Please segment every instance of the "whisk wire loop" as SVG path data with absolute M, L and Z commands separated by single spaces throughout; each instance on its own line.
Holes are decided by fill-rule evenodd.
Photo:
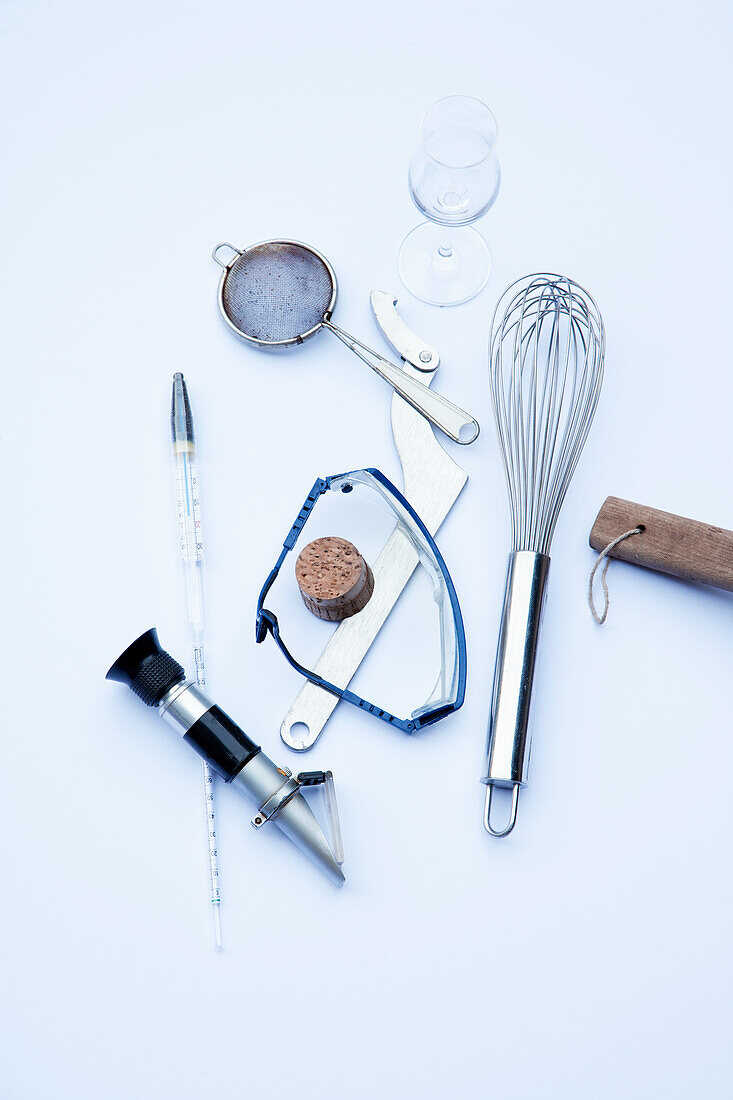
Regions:
M 490 342 L 490 390 L 509 494 L 513 549 L 548 554 L 559 513 L 588 434 L 600 394 L 605 348 L 604 325 L 596 304 L 584 289 L 567 277 L 540 273 L 525 277 L 509 287 L 497 305 L 492 322 Z

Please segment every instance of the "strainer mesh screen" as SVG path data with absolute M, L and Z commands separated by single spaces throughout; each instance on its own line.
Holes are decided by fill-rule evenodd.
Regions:
M 324 315 L 330 307 L 334 288 L 329 270 L 318 256 L 305 246 L 283 242 L 269 242 L 246 251 L 238 258 L 226 275 L 222 296 L 224 309 L 232 324 L 243 334 L 259 341 L 271 343 L 293 339 L 307 332 L 322 321 Z

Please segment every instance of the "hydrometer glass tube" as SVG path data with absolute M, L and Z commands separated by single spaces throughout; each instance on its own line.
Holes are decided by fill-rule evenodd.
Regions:
M 171 408 L 171 434 L 175 481 L 175 498 L 178 544 L 185 577 L 187 616 L 192 639 L 196 683 L 201 688 L 205 687 L 203 575 L 203 544 L 200 511 L 199 480 L 192 411 L 183 374 L 179 372 L 174 375 Z M 205 819 L 207 837 L 210 893 L 214 931 L 214 943 L 217 950 L 222 949 L 220 877 L 213 775 L 207 761 L 203 759 L 202 767 Z
M 203 660 L 204 611 L 203 604 L 203 544 L 200 513 L 199 482 L 192 412 L 183 373 L 175 373 L 173 381 L 171 412 L 171 433 L 175 478 L 177 532 L 180 555 L 184 568 L 186 584 L 186 600 L 188 620 L 194 643 L 197 682 L 204 681 Z

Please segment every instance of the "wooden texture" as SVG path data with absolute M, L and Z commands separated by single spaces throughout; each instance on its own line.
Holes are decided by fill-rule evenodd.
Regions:
M 728 530 L 615 497 L 608 497 L 599 512 L 591 531 L 589 541 L 592 548 L 600 552 L 615 538 L 638 525 L 643 525 L 646 530 L 625 540 L 612 550 L 609 556 L 688 580 L 713 586 L 733 592 L 733 532 Z
M 312 541 L 304 548 L 296 561 L 295 575 L 305 605 L 317 617 L 330 621 L 340 621 L 354 615 L 366 605 L 374 591 L 374 578 L 371 570 L 355 546 L 345 539 L 333 535 Z

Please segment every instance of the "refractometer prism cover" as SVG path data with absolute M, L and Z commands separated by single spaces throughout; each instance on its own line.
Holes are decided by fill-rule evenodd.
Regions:
M 379 470 L 368 468 L 317 479 L 286 538 L 280 556 L 262 588 L 258 602 L 256 625 L 256 640 L 261 643 L 269 632 L 289 663 L 312 683 L 408 733 L 413 733 L 440 720 L 460 708 L 464 700 L 466 681 L 466 647 L 464 627 L 458 599 L 448 569 L 432 536 L 405 497 Z M 265 600 L 288 554 L 294 547 L 317 502 L 329 491 L 350 494 L 353 490 L 370 495 L 386 507 L 400 529 L 413 545 L 432 582 L 434 599 L 438 609 L 441 650 L 441 667 L 434 688 L 426 702 L 412 711 L 410 718 L 402 719 L 342 686 L 336 685 L 308 669 L 291 654 L 281 637 L 277 616 L 264 606 Z

